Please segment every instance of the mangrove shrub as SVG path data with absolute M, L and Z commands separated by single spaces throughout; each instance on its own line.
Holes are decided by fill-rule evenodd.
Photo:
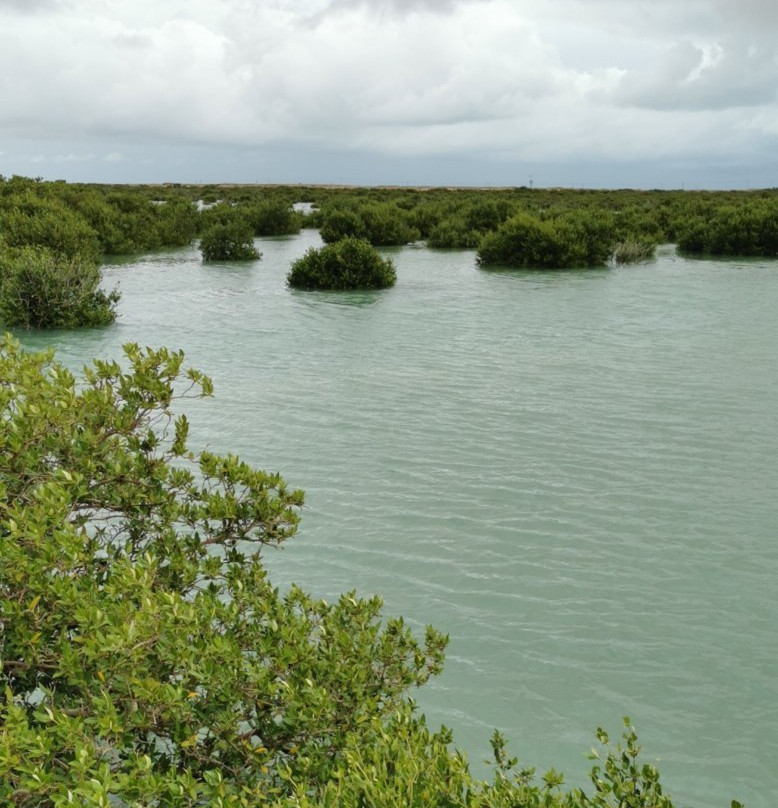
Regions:
M 67 328 L 103 325 L 113 322 L 115 318 L 115 305 L 119 298 L 118 291 L 106 293 L 99 288 L 101 277 L 100 269 L 93 259 L 80 255 L 69 256 L 55 253 L 44 247 L 30 246 L 18 249 L 0 248 L 0 323 L 6 326 L 26 328 Z
M 614 246 L 613 253 L 613 260 L 615 264 L 620 265 L 638 263 L 648 261 L 655 257 L 656 248 L 656 244 L 650 241 L 635 238 L 619 242 Z
M 30 246 L 45 248 L 54 253 L 70 257 L 82 256 L 90 260 L 97 260 L 101 251 L 99 240 L 95 231 L 82 216 L 55 197 L 40 196 L 29 190 L 19 194 L 10 194 L 4 197 L 0 206 L 0 236 L 7 246 L 20 248 Z
M 772 257 L 778 256 L 778 210 L 774 203 L 752 202 L 735 206 L 722 206 L 688 218 L 679 225 L 677 241 L 678 247 L 682 252 L 696 254 Z
M 248 801 L 225 804 L 264 805 L 270 795 L 288 792 L 295 780 L 320 788 L 343 766 L 345 740 L 373 732 L 373 721 L 404 707 L 408 687 L 421 684 L 440 669 L 445 638 L 430 628 L 423 643 L 415 640 L 401 620 L 383 621 L 379 599 L 359 600 L 351 593 L 328 605 L 295 588 L 283 595 L 269 583 L 261 558 L 263 548 L 284 542 L 294 533 L 303 496 L 276 475 L 255 470 L 235 457 L 188 451 L 186 416 L 173 414 L 170 406 L 182 395 L 209 394 L 210 381 L 195 371 L 184 371 L 182 354 L 127 346 L 125 368 L 112 361 L 96 362 L 79 382 L 48 354 L 27 355 L 8 337 L 0 344 L 0 639 L 0 804 L 26 805 L 69 804 L 107 806 L 116 798 L 126 805 L 217 805 L 219 796 Z
M 564 213 L 554 218 L 542 219 L 531 214 L 523 212 L 511 217 L 495 231 L 489 233 L 483 238 L 478 251 L 478 261 L 483 265 L 497 265 L 530 268 L 559 268 L 600 266 L 606 263 L 612 252 L 613 235 L 607 221 L 599 216 L 582 213 Z
M 266 200 L 253 205 L 249 206 L 246 213 L 256 236 L 275 236 L 292 234 L 300 232 L 302 222 L 302 216 L 293 210 L 291 205 L 279 200 Z
M 324 242 L 331 243 L 347 237 L 363 238 L 375 246 L 398 246 L 417 240 L 421 232 L 410 223 L 411 218 L 409 212 L 396 205 L 388 203 L 370 203 L 356 206 L 354 209 L 334 208 L 322 212 L 320 233 Z
M 379 289 L 393 286 L 396 281 L 396 271 L 391 260 L 383 258 L 367 241 L 355 238 L 345 238 L 335 243 L 309 249 L 304 256 L 293 263 L 287 279 L 289 286 L 300 289 L 311 290 L 332 290 Z
M 215 223 L 203 232 L 200 241 L 200 249 L 204 261 L 246 261 L 259 259 L 260 254 L 255 248 L 253 240 L 253 230 L 247 222 L 238 220 L 230 223 Z

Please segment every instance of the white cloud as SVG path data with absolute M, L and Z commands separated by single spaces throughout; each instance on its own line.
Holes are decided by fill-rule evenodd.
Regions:
M 81 163 L 86 163 L 94 160 L 95 156 L 93 153 L 77 153 L 72 152 L 68 153 L 57 153 L 52 155 L 42 154 L 36 154 L 29 158 L 29 162 L 36 163 L 50 163 L 54 164 Z
M 63 0 L 0 0 L 0 10 L 27 14 L 50 10 L 64 5 Z
M 702 46 L 687 41 L 678 43 L 667 49 L 664 59 L 652 68 L 636 71 L 624 77 L 614 97 L 619 102 L 655 109 L 728 109 L 774 103 L 778 86 L 778 60 L 774 54 L 756 46 L 728 42 Z

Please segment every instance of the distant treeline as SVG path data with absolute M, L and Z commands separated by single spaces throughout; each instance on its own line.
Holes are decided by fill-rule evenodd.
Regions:
M 521 187 L 496 189 L 222 185 L 106 185 L 51 182 L 15 176 L 0 179 L 0 323 L 25 326 L 69 325 L 110 321 L 116 297 L 98 292 L 100 260 L 107 255 L 129 255 L 199 243 L 205 260 L 244 260 L 259 257 L 253 246 L 253 237 L 294 234 L 304 227 L 319 228 L 325 242 L 334 243 L 346 238 L 362 239 L 377 247 L 424 241 L 430 248 L 475 249 L 481 265 L 538 268 L 577 267 L 643 261 L 652 257 L 656 244 L 673 243 L 686 255 L 778 256 L 778 189 L 727 192 L 545 189 Z M 56 277 L 68 279 L 66 291 L 57 290 L 56 301 L 81 296 L 70 314 L 46 295 Z M 307 203 L 304 213 L 296 203 Z
M 743 191 L 588 190 L 527 188 L 479 189 L 228 185 L 105 185 L 50 182 L 14 176 L 0 179 L 0 243 L 7 247 L 41 245 L 69 254 L 126 255 L 192 243 L 213 227 L 238 223 L 249 227 L 255 237 L 294 234 L 304 227 L 317 227 L 328 244 L 347 236 L 367 239 L 373 246 L 388 246 L 423 240 L 429 247 L 480 249 L 486 236 L 501 230 L 515 230 L 517 220 L 600 231 L 614 243 L 631 240 L 655 243 L 677 243 L 681 251 L 693 254 L 778 256 L 778 189 Z M 311 211 L 306 215 L 292 207 L 296 203 L 308 203 Z

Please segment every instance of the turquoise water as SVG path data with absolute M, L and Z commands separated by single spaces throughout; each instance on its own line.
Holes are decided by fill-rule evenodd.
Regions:
M 192 445 L 237 453 L 307 491 L 300 535 L 267 559 L 280 586 L 295 582 L 325 598 L 349 589 L 384 595 L 388 612 L 404 614 L 417 627 L 430 622 L 451 635 L 446 672 L 417 696 L 431 721 L 450 725 L 478 768 L 487 754 L 491 727 L 502 728 L 523 763 L 561 768 L 572 782 L 584 785 L 594 728 L 601 724 L 616 735 L 623 715 L 633 717 L 649 760 L 658 761 L 667 788 L 679 805 L 727 806 L 733 796 L 756 808 L 774 805 L 778 792 L 778 558 L 776 489 L 778 481 L 778 263 L 763 261 L 688 261 L 663 248 L 656 262 L 645 266 L 565 272 L 482 271 L 471 252 L 388 249 L 398 269 L 397 287 L 380 293 L 294 293 L 284 286 L 290 262 L 320 240 L 310 231 L 298 237 L 261 240 L 262 261 L 240 266 L 201 265 L 197 249 L 153 255 L 106 267 L 107 285 L 119 284 L 123 295 L 117 325 L 98 331 L 21 335 L 28 346 L 56 345 L 61 359 L 76 367 L 93 356 L 118 356 L 125 341 L 185 349 L 189 362 L 214 377 L 216 398 L 192 405 Z

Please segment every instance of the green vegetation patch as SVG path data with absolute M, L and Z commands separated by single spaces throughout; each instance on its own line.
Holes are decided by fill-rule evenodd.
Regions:
M 613 253 L 613 260 L 615 264 L 620 265 L 639 263 L 649 261 L 655 257 L 656 249 L 656 245 L 650 241 L 637 239 L 630 239 L 618 243 L 614 246 Z
M 57 254 L 44 247 L 24 247 L 19 249 L 0 249 L 0 323 L 10 327 L 33 328 L 68 328 L 103 325 L 113 322 L 115 318 L 115 306 L 119 298 L 118 292 L 105 293 L 98 288 L 101 280 L 100 268 L 92 259 L 79 255 L 70 256 Z
M 478 253 L 479 264 L 529 268 L 565 268 L 603 266 L 612 255 L 613 231 L 608 218 L 603 215 L 592 215 L 585 212 L 565 212 L 553 218 L 542 218 L 526 213 L 519 213 L 510 218 L 495 231 L 488 233 L 482 241 Z
M 396 271 L 392 261 L 384 258 L 366 240 L 349 237 L 323 247 L 309 249 L 304 256 L 293 263 L 287 279 L 292 288 L 308 290 L 339 290 L 380 289 L 393 286 L 396 281 Z
M 212 224 L 202 235 L 200 241 L 200 249 L 204 261 L 252 261 L 260 258 L 260 253 L 255 249 L 253 231 L 250 225 L 244 221 L 237 220 L 232 222 Z

